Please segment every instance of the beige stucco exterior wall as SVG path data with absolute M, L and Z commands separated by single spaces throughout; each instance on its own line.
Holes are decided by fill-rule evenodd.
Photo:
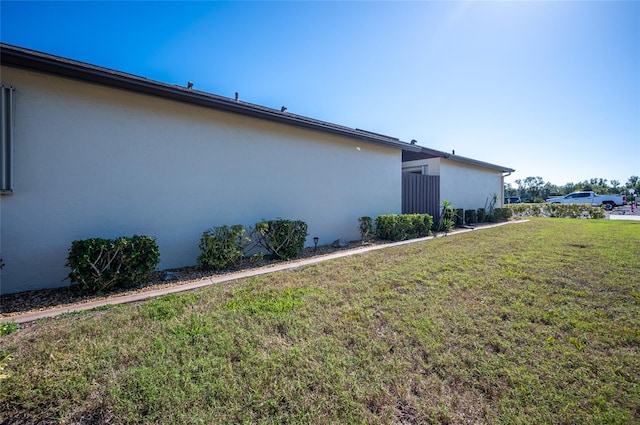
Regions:
M 494 194 L 498 197 L 495 207 L 502 207 L 503 198 L 503 180 L 502 173 L 498 171 L 440 158 L 440 182 L 441 188 L 440 197 L 441 201 L 447 199 L 453 204 L 455 208 L 470 209 L 474 209 L 488 207 Z
M 403 170 L 408 169 L 426 166 L 427 170 L 426 175 L 436 176 L 440 176 L 440 158 L 429 158 L 431 159 L 426 159 L 410 161 L 403 162 L 402 166 Z
M 440 201 L 447 200 L 451 202 L 455 208 L 474 209 L 488 207 L 495 192 L 498 197 L 495 207 L 501 207 L 503 203 L 503 177 L 501 171 L 467 164 L 442 158 L 432 158 L 420 160 L 403 162 L 403 169 L 409 169 L 428 165 L 428 175 L 440 175 Z
M 401 208 L 401 154 L 399 150 L 364 142 L 91 84 L 5 67 L 1 67 L 2 82 L 16 87 L 14 195 L 2 197 L 0 208 L 0 244 L 5 265 L 1 275 L 0 292 L 5 293 L 65 285 L 64 279 L 69 272 L 64 266 L 69 245 L 76 239 L 141 234 L 156 236 L 161 252 L 161 269 L 195 264 L 201 232 L 212 226 L 239 224 L 249 226 L 262 219 L 286 218 L 303 220 L 309 224 L 308 245 L 313 245 L 312 237 L 319 236 L 321 246 L 338 238 L 359 239 L 357 218 L 364 215 L 375 216 L 384 213 L 399 213 Z

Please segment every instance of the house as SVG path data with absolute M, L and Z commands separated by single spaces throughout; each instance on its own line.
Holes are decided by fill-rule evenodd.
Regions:
M 65 259 L 73 239 L 141 234 L 155 236 L 161 252 L 161 269 L 195 264 L 201 233 L 212 226 L 239 224 L 250 226 L 261 220 L 280 218 L 301 219 L 309 224 L 309 241 L 318 236 L 321 245 L 339 238 L 359 239 L 358 216 L 401 212 L 401 165 L 403 149 L 420 150 L 397 139 L 346 127 L 187 88 L 170 85 L 84 63 L 5 44 L 0 46 L 3 129 L 1 171 L 0 222 L 1 294 L 67 285 Z
M 5 266 L 0 270 L 0 294 L 68 285 L 65 260 L 72 241 L 94 237 L 112 238 L 138 234 L 154 236 L 160 249 L 162 269 L 195 265 L 201 233 L 213 226 L 240 224 L 248 227 L 263 219 L 287 218 L 308 222 L 308 246 L 318 236 L 320 246 L 341 237 L 348 240 L 359 239 L 358 217 L 402 212 L 402 181 L 403 155 L 425 153 L 425 148 L 382 135 L 296 115 L 283 109 L 273 109 L 196 90 L 190 85 L 184 87 L 162 83 L 129 74 L 7 44 L 0 44 L 0 73 L 2 82 L 0 169 L 0 259 Z M 442 180 L 451 178 L 446 172 L 450 158 L 441 157 L 440 171 Z M 438 189 L 444 194 L 451 185 Z
M 402 156 L 403 186 L 403 213 L 429 213 L 435 217 L 439 216 L 439 207 L 446 198 L 455 208 L 468 209 L 489 208 L 496 195 L 494 207 L 503 207 L 504 178 L 512 173 L 514 169 L 432 149 L 421 147 L 419 152 L 405 150 Z

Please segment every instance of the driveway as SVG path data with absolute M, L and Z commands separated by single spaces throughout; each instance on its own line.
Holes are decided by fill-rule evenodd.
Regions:
M 607 214 L 606 218 L 613 220 L 633 220 L 640 221 L 640 210 L 636 207 L 633 212 L 630 205 L 626 205 L 615 209 L 611 214 Z

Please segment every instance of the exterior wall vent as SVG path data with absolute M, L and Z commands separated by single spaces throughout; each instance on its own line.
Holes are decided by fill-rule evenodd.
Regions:
M 1 130 L 0 139 L 0 195 L 7 195 L 13 193 L 13 153 L 14 149 L 13 142 L 13 117 L 14 95 L 14 88 L 3 83 L 1 87 L 0 112 Z

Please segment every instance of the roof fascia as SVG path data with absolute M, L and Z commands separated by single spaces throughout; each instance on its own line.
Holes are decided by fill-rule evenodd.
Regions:
M 492 169 L 503 172 L 508 172 L 510 173 L 516 171 L 510 168 L 473 159 L 465 157 L 455 155 L 451 154 L 447 154 L 443 158 L 454 161 L 470 165 L 478 166 L 479 167 Z
M 411 155 L 406 155 L 412 159 L 407 159 L 404 161 L 435 158 L 441 158 L 470 165 L 496 170 L 498 171 L 511 173 L 516 170 L 510 168 L 477 160 L 453 154 L 425 147 L 420 147 L 421 149 L 419 153 Z
M 167 99 L 233 113 L 341 136 L 398 149 L 416 152 L 420 152 L 420 147 L 403 142 L 397 139 L 310 118 L 231 99 L 208 93 L 163 83 L 129 74 L 15 46 L 0 43 L 0 61 L 2 65 L 32 70 L 121 89 Z

